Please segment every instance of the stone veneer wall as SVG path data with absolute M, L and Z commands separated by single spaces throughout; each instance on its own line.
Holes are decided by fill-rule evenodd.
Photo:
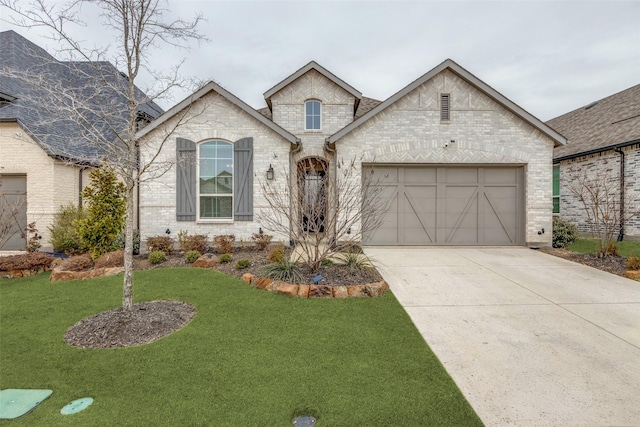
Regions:
M 619 179 L 621 155 L 612 150 L 599 153 L 575 158 L 560 162 L 560 211 L 559 216 L 576 224 L 582 233 L 590 233 L 591 229 L 583 206 L 576 195 L 570 191 L 569 185 L 575 172 L 580 169 L 596 176 L 608 175 L 611 181 L 610 187 L 613 192 L 615 201 L 619 201 Z M 625 204 L 628 212 L 640 212 L 640 143 L 622 148 L 625 154 Z M 636 215 L 625 223 L 625 238 L 640 240 L 640 215 Z
M 449 70 L 445 70 L 414 90 L 337 142 L 338 157 L 349 158 L 363 156 L 363 162 L 370 163 L 414 164 L 448 164 L 525 165 L 525 239 L 528 244 L 551 244 L 551 232 L 538 236 L 539 229 L 552 230 L 552 163 L 553 141 L 541 132 L 512 113 Z M 441 93 L 450 93 L 451 121 L 441 123 L 439 101 Z

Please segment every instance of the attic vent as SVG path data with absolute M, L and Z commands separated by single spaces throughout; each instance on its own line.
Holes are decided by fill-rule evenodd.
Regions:
M 440 117 L 441 121 L 449 121 L 450 119 L 450 94 L 441 94 L 440 97 Z
M 598 101 L 594 101 L 596 102 L 593 102 L 585 106 L 584 109 L 587 110 L 593 107 L 598 104 Z

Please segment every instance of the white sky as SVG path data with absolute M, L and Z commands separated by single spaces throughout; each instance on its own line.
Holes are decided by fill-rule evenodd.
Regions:
M 263 93 L 310 61 L 315 60 L 368 97 L 384 100 L 449 57 L 535 116 L 545 121 L 640 83 L 640 1 L 513 1 L 509 2 L 485 1 L 392 1 L 299 1 L 295 2 L 171 0 L 168 5 L 174 15 L 187 19 L 201 11 L 207 20 L 199 29 L 212 41 L 201 45 L 194 43 L 190 51 L 161 50 L 150 58 L 152 67 L 165 70 L 185 57 L 182 74 L 202 80 L 214 80 L 256 109 L 265 106 Z M 96 17 L 86 16 L 91 26 L 79 30 L 79 37 L 90 43 L 103 43 L 106 31 L 98 26 Z M 2 21 L 2 30 L 13 29 L 53 53 L 52 42 L 42 37 L 43 31 L 17 28 Z M 176 92 L 173 102 L 181 101 L 188 93 Z M 168 109 L 173 103 L 167 102 L 161 105 Z

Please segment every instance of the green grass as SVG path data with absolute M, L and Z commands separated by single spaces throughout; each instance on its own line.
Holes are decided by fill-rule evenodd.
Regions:
M 588 254 L 595 254 L 598 247 L 598 239 L 590 239 L 582 238 L 577 240 L 566 248 L 574 252 Z M 632 255 L 640 256 L 640 241 L 624 241 L 620 242 L 614 242 L 618 247 L 620 256 L 627 258 Z
M 197 315 L 186 328 L 150 344 L 133 348 L 92 350 L 69 347 L 62 339 L 66 329 L 87 316 L 121 305 L 121 276 L 84 281 L 49 283 L 47 274 L 19 279 L 0 279 L 0 388 L 52 389 L 54 393 L 30 414 L 10 422 L 12 426 L 127 425 L 290 426 L 295 415 L 308 414 L 318 418 L 317 426 L 470 426 L 482 424 L 390 291 L 380 298 L 334 300 L 293 298 L 257 290 L 236 279 L 209 270 L 191 269 L 165 269 L 136 272 L 135 302 L 163 299 L 187 301 L 197 307 Z M 63 416 L 59 410 L 70 401 L 84 397 L 94 397 L 94 404 L 79 414 Z

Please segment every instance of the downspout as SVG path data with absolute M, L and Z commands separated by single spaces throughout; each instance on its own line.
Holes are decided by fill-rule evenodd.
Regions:
M 294 155 L 301 151 L 303 146 L 302 142 L 300 138 L 296 138 L 296 144 L 295 148 L 291 149 L 289 157 L 290 163 L 290 170 L 288 187 L 292 189 L 297 188 L 292 185 L 291 181 L 294 177 Z M 292 238 L 293 234 L 292 225 L 292 221 L 289 221 L 289 244 L 292 248 L 295 243 Z M 292 192 L 290 194 L 290 218 L 293 218 L 294 210 L 294 198 Z
M 78 198 L 78 207 L 82 207 L 83 201 L 82 195 L 83 187 L 83 173 L 87 168 L 88 167 L 84 166 L 79 168 L 79 176 L 78 183 L 79 186 L 78 191 L 79 189 Z
M 338 189 L 336 184 L 337 180 L 337 161 L 336 147 L 334 143 L 332 148 L 328 136 L 325 140 L 324 149 L 329 153 L 333 154 L 333 171 L 334 189 L 333 212 L 333 219 L 334 227 L 337 223 L 338 207 L 337 199 L 338 201 Z M 337 236 L 335 236 L 334 245 L 336 247 L 338 243 Z M 335 229 L 333 234 L 335 235 Z
M 619 242 L 623 241 L 624 235 L 624 211 L 625 207 L 624 203 L 625 197 L 625 154 L 621 147 L 617 147 L 613 150 L 621 155 L 620 162 L 620 200 L 619 233 L 617 240 Z

